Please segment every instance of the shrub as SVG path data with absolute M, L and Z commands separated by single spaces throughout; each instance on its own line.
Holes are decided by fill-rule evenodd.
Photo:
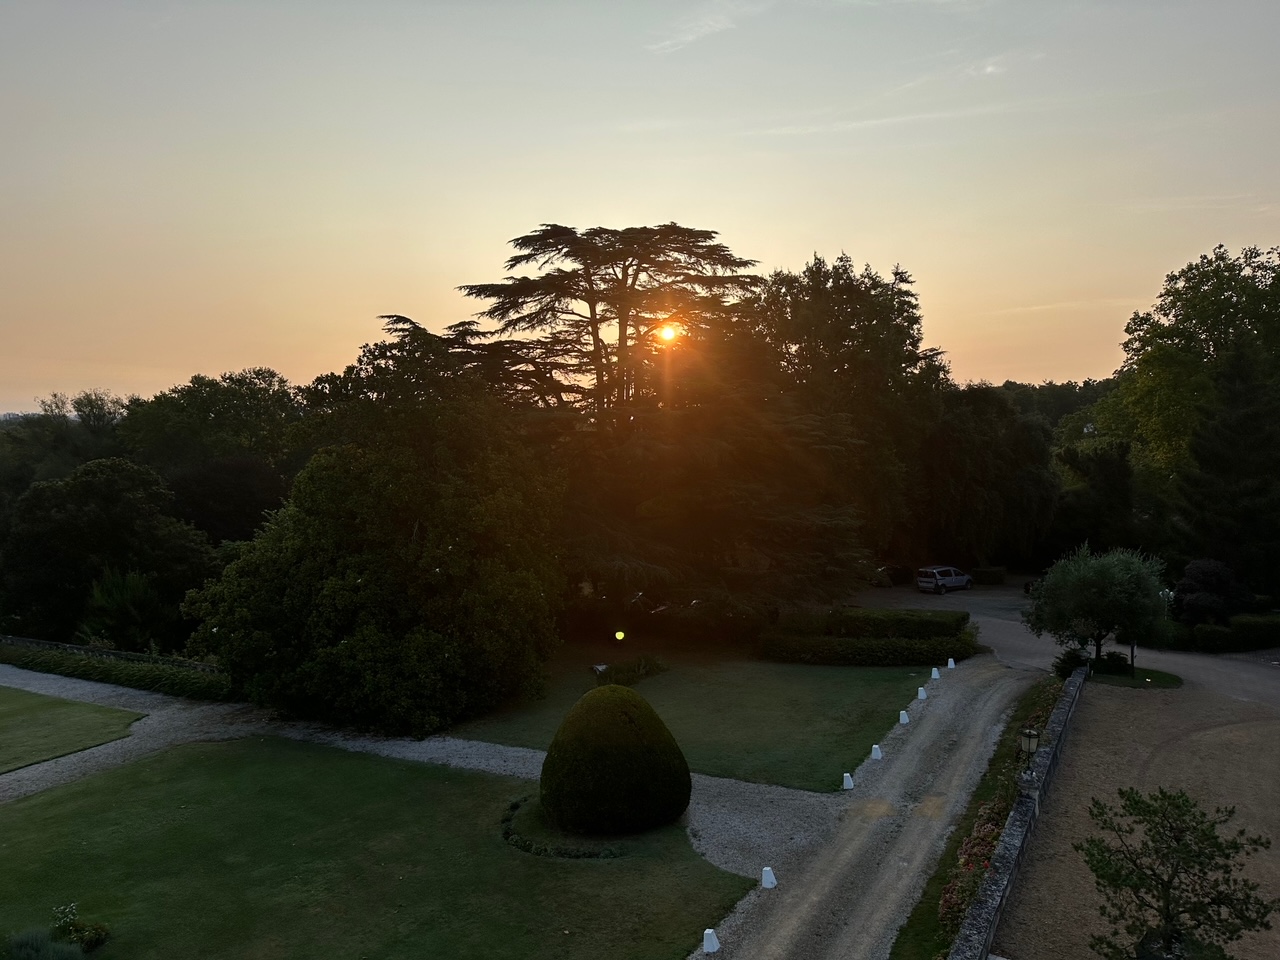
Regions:
M 1052 669 L 1059 678 L 1068 679 L 1076 669 L 1089 664 L 1090 660 L 1088 654 L 1082 647 L 1067 647 L 1053 660 Z
M 851 638 L 882 638 L 921 639 L 958 637 L 969 623 L 970 615 L 965 611 L 888 610 L 853 608 L 840 608 L 830 611 L 824 632 L 832 636 Z
M 8 937 L 8 960 L 83 960 L 83 951 L 76 945 L 54 941 L 49 931 L 42 929 L 32 929 Z
M 928 638 L 858 638 L 853 637 L 776 635 L 763 639 L 760 649 L 760 658 L 777 662 L 846 666 L 937 666 L 945 663 L 948 658 L 962 660 L 977 654 L 976 630 L 970 629 L 960 635 Z
M 1194 650 L 1194 641 L 1192 627 L 1167 618 L 1156 623 L 1146 634 L 1139 637 L 1137 645 L 1149 648 L 1175 650 Z
M 52 933 L 56 939 L 77 945 L 83 953 L 90 953 L 102 946 L 110 937 L 110 932 L 103 923 L 88 923 L 79 917 L 76 902 L 53 909 L 54 923 Z
M 590 835 L 613 835 L 639 832 L 676 821 L 687 808 L 692 790 L 688 764 L 678 744 L 651 706 L 635 691 L 617 684 L 589 690 L 570 710 L 554 736 L 541 769 L 540 802 L 549 819 L 563 830 Z
M 205 673 L 177 665 L 134 662 L 61 651 L 24 648 L 0 642 L 0 662 L 34 671 L 55 674 L 196 699 L 222 701 L 232 700 L 228 676 L 222 674 Z
M 1202 623 L 1225 624 L 1230 617 L 1247 609 L 1252 596 L 1230 568 L 1220 561 L 1209 559 L 1201 559 L 1188 562 L 1181 579 L 1174 585 L 1173 610 L 1178 621 L 1192 626 Z
M 1106 675 L 1128 676 L 1131 672 L 1131 665 L 1127 656 L 1117 651 L 1109 651 L 1093 663 L 1092 668 L 1094 672 Z
M 631 686 L 648 677 L 663 673 L 669 669 L 666 663 L 656 657 L 642 655 L 633 659 L 610 665 L 596 673 L 596 686 L 603 686 L 611 684 Z
M 1231 645 L 1230 649 L 1237 651 L 1248 651 L 1280 647 L 1280 615 L 1239 614 L 1230 619 Z
M 1007 571 L 1005 567 L 999 566 L 997 567 L 985 567 L 975 568 L 972 572 L 972 576 L 975 583 L 981 585 L 999 585 L 1005 583 Z
M 1232 632 L 1229 627 L 1210 623 L 1198 623 L 1193 630 L 1193 644 L 1195 650 L 1208 653 L 1219 653 L 1232 649 Z

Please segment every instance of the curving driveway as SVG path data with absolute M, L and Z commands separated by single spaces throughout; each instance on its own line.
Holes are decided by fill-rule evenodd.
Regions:
M 1048 669 L 1061 649 L 1049 637 L 1037 638 L 1021 623 L 1021 614 L 1028 604 L 1020 585 L 975 588 L 940 596 L 922 593 L 912 587 L 867 590 L 857 596 L 857 602 L 866 607 L 882 607 L 967 610 L 981 629 L 980 642 L 992 647 L 1001 661 L 1016 666 Z M 1213 655 L 1139 649 L 1136 658 L 1137 665 L 1177 674 L 1193 689 L 1210 691 L 1233 699 L 1260 703 L 1280 709 L 1280 649 L 1244 654 Z

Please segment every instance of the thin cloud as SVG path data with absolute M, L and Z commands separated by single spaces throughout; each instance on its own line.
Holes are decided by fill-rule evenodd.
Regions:
M 874 117 L 840 120 L 818 124 L 780 126 L 749 131 L 751 135 L 768 136 L 784 136 L 813 135 L 846 132 L 888 126 L 920 123 L 1022 112 L 1035 108 L 1031 103 L 1004 103 L 945 110 L 916 112 Z
M 774 0 L 709 0 L 698 7 L 688 16 L 677 23 L 671 36 L 664 40 L 647 45 L 647 49 L 654 53 L 663 54 L 675 52 L 705 37 L 733 29 L 742 18 L 761 14 L 774 5 Z

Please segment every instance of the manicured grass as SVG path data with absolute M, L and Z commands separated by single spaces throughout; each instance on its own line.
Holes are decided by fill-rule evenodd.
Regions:
M 1182 679 L 1176 675 L 1161 671 L 1136 668 L 1135 676 L 1094 673 L 1090 676 L 1090 681 L 1115 686 L 1146 689 L 1157 688 L 1167 689 L 1180 687 L 1183 683 Z
M 742 660 L 679 659 L 665 654 L 670 671 L 641 681 L 635 688 L 656 710 L 683 748 L 692 770 L 703 774 L 819 791 L 839 790 L 842 772 L 853 770 L 897 721 L 899 710 L 908 705 L 930 673 L 924 668 L 864 668 L 779 664 Z M 555 661 L 547 699 L 456 727 L 451 735 L 545 750 L 572 703 L 595 684 L 590 671 L 593 652 L 570 648 Z
M 528 782 L 272 739 L 190 745 L 0 807 L 0 933 L 48 923 L 53 906 L 76 901 L 83 919 L 106 922 L 114 935 L 96 959 L 309 960 L 320 957 L 378 960 L 419 958 L 680 960 L 697 945 L 703 928 L 716 924 L 753 882 L 721 871 L 696 856 L 679 826 L 653 832 L 629 844 L 627 857 L 604 860 L 561 860 L 530 856 L 501 840 L 501 819 L 511 800 L 532 790 Z
M 126 736 L 131 723 L 144 715 L 113 708 L 75 702 L 0 686 L 0 773 L 81 750 Z
M 961 845 L 973 830 L 981 805 L 1002 795 L 1009 801 L 1016 792 L 1016 778 L 1020 731 L 1033 716 L 1047 716 L 1052 710 L 1060 694 L 1062 682 L 1053 677 L 1038 682 L 1019 702 L 1005 727 L 986 772 L 976 788 L 968 806 L 949 837 L 947 845 L 917 904 L 898 934 L 890 954 L 890 960 L 933 960 L 950 949 L 953 940 L 939 920 L 939 903 Z

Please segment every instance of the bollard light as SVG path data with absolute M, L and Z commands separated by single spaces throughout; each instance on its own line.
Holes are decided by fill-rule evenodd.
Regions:
M 614 635 L 616 640 L 620 641 L 625 638 L 625 633 L 622 630 L 616 631 Z

